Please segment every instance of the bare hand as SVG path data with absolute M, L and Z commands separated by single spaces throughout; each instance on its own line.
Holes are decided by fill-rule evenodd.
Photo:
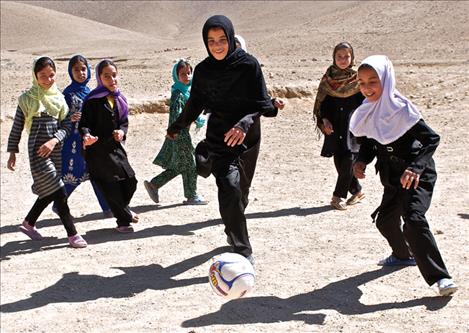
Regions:
M 167 132 L 166 136 L 164 136 L 170 140 L 174 140 L 178 137 L 178 133 L 173 133 Z
M 37 154 L 41 157 L 45 158 L 49 157 L 56 145 L 59 141 L 57 138 L 52 138 L 42 145 L 41 145 L 37 151 Z
M 241 145 L 243 142 L 245 138 L 246 134 L 243 130 L 237 127 L 234 127 L 224 134 L 225 137 L 224 142 L 226 142 L 227 146 L 233 147 L 237 145 Z
M 80 120 L 81 118 L 81 112 L 75 112 L 71 115 L 70 119 L 72 122 L 76 122 Z
M 12 152 L 9 157 L 8 161 L 7 162 L 7 168 L 12 171 L 15 171 L 16 161 L 16 154 Z
M 414 172 L 409 169 L 406 169 L 400 178 L 400 182 L 401 184 L 404 189 L 409 189 L 412 187 L 412 183 L 414 183 L 413 188 L 415 189 L 418 187 L 420 175 Z
M 96 137 L 89 134 L 85 134 L 83 137 L 83 147 L 85 147 L 89 146 L 93 144 L 97 141 L 98 141 L 98 137 L 96 135 Z
M 326 135 L 330 135 L 334 132 L 333 127 L 331 123 L 328 119 L 324 118 L 321 120 L 323 121 L 323 125 L 322 130 L 323 128 L 323 133 Z
M 286 104 L 286 102 L 284 100 L 277 98 L 274 101 L 274 106 L 282 111 Z
M 355 177 L 359 179 L 364 179 L 366 175 L 365 173 L 366 165 L 364 162 L 361 162 L 359 161 L 353 164 L 353 172 Z
M 113 132 L 113 136 L 115 141 L 120 142 L 123 140 L 124 136 L 124 132 L 121 130 L 114 130 Z

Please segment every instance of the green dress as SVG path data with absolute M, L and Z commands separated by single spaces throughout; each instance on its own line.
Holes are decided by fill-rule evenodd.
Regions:
M 165 139 L 160 151 L 153 161 L 153 163 L 160 166 L 164 169 L 170 169 L 182 172 L 191 169 L 195 169 L 194 148 L 191 137 L 189 133 L 189 128 L 184 128 L 175 140 Z M 185 101 L 181 92 L 175 91 L 171 96 L 171 104 L 169 110 L 169 118 L 168 127 L 178 118 L 184 108 Z
M 165 139 L 161 149 L 154 160 L 153 163 L 162 167 L 165 171 L 154 177 L 151 181 L 158 189 L 177 176 L 181 175 L 183 180 L 184 192 L 185 197 L 189 199 L 197 197 L 197 177 L 194 153 L 195 150 L 192 144 L 191 137 L 189 133 L 189 128 L 184 128 L 175 140 Z M 184 108 L 185 102 L 184 96 L 180 91 L 176 90 L 171 94 L 171 99 L 169 119 L 169 126 L 176 120 Z

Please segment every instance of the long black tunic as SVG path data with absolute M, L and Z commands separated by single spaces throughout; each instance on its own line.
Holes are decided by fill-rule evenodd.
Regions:
M 83 105 L 81 119 L 79 125 L 81 135 L 90 134 L 98 137 L 98 141 L 84 150 L 85 158 L 91 179 L 106 182 L 114 182 L 130 178 L 136 176 L 128 161 L 126 152 L 121 142 L 115 141 L 112 134 L 114 130 L 119 129 L 123 131 L 126 136 L 128 128 L 128 118 L 119 119 L 117 104 L 112 109 L 105 96 L 101 98 L 87 100 Z
M 356 153 L 359 149 L 356 139 L 349 130 L 350 117 L 355 109 L 362 104 L 364 97 L 360 92 L 358 93 L 346 98 L 332 97 L 334 96 L 327 95 L 321 104 L 320 113 L 321 119 L 324 118 L 328 119 L 332 124 L 334 132 L 330 135 L 325 135 L 324 142 L 320 156 L 329 157 L 337 153 L 351 152 Z

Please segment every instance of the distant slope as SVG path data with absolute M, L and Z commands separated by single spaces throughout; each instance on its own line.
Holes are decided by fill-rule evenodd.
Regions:
M 7 50 L 11 49 L 18 50 L 56 50 L 59 46 L 61 49 L 68 48 L 75 48 L 90 45 L 95 45 L 99 43 L 102 47 L 109 43 L 115 44 L 136 43 L 141 43 L 148 42 L 151 38 L 140 33 L 126 30 L 101 23 L 40 7 L 22 3 L 9 2 L 1 1 L 1 50 Z
M 272 56 L 279 52 L 286 55 L 296 52 L 319 52 L 321 56 L 329 54 L 332 46 L 340 40 L 349 40 L 365 53 L 383 53 L 416 61 L 421 55 L 426 57 L 467 59 L 467 46 L 469 42 L 469 1 L 463 1 L 30 1 L 25 3 L 67 13 L 91 21 L 74 21 L 81 29 L 84 22 L 96 21 L 114 27 L 144 34 L 164 41 L 163 45 L 176 45 L 183 47 L 196 42 L 200 45 L 201 27 L 208 16 L 215 14 L 224 14 L 230 17 L 235 24 L 236 31 L 246 37 L 251 50 L 260 55 Z M 67 24 L 62 25 L 59 20 L 56 31 L 61 34 L 79 33 Z M 34 17 L 30 8 L 29 19 L 48 13 L 37 9 Z M 4 9 L 2 1 L 2 40 L 4 35 L 3 30 Z M 45 27 L 50 26 L 49 20 L 44 16 Z M 111 31 L 110 38 L 119 30 Z M 66 22 L 71 16 L 62 16 Z M 54 20 L 61 16 L 54 13 Z M 118 38 L 126 39 L 126 33 Z M 93 31 L 95 24 L 88 29 Z
M 309 2 L 303 1 L 21 1 L 29 4 L 46 8 L 114 26 L 163 38 L 172 37 L 181 37 L 185 35 L 195 35 L 200 36 L 200 31 L 203 24 L 210 15 L 223 14 L 229 16 L 236 24 L 236 28 L 245 31 L 252 30 L 272 32 L 276 30 L 294 26 L 301 22 L 306 22 L 325 13 L 330 13 L 346 7 L 352 6 L 355 2 L 313 1 Z

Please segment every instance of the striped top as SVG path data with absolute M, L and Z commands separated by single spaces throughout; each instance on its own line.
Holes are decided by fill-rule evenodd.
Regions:
M 28 152 L 30 163 L 30 167 L 33 179 L 32 191 L 41 198 L 51 194 L 64 186 L 61 176 L 61 153 L 62 143 L 71 130 L 71 122 L 68 116 L 61 122 L 46 113 L 41 113 L 39 117 L 34 117 L 32 123 L 28 141 Z M 24 113 L 18 105 L 8 141 L 7 152 L 14 153 L 19 153 L 19 143 L 21 139 L 21 135 L 25 125 L 25 120 Z M 52 138 L 56 138 L 60 141 L 55 147 L 51 154 L 46 158 L 40 157 L 36 152 L 41 146 Z

